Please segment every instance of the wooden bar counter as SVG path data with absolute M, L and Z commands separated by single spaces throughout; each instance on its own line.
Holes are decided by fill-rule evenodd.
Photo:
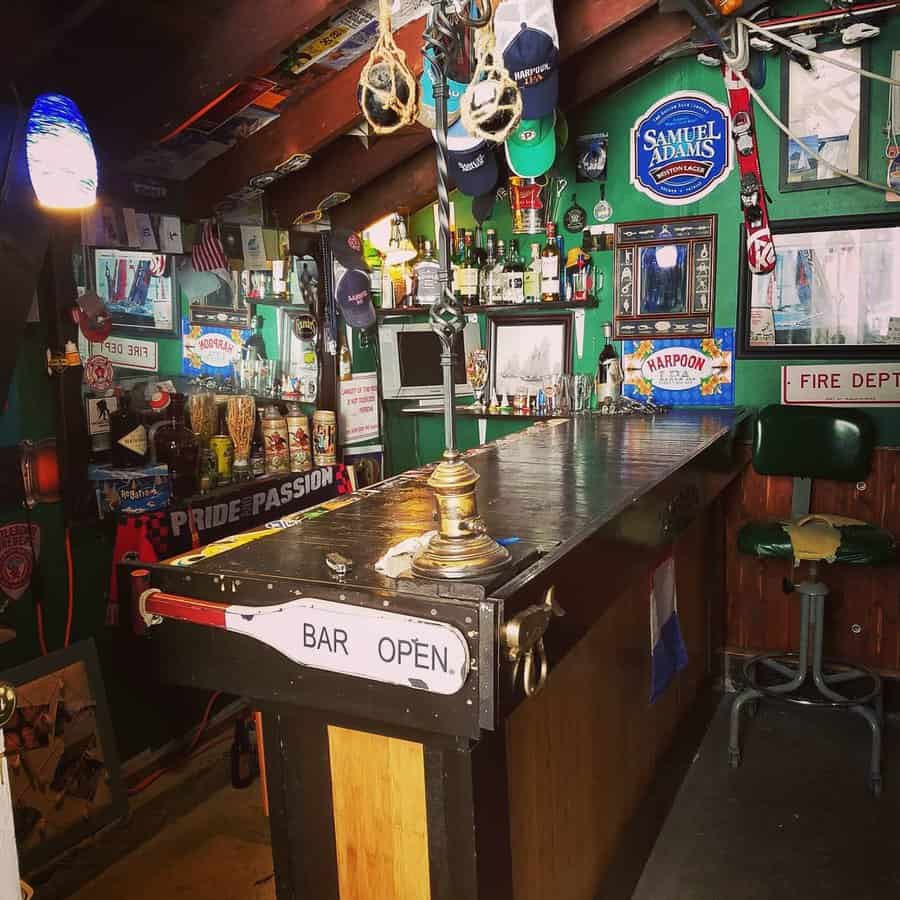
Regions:
M 744 411 L 714 408 L 652 417 L 586 415 L 538 424 L 466 455 L 479 474 L 479 510 L 492 537 L 508 540 L 513 562 L 497 577 L 463 582 L 392 579 L 375 572 L 374 563 L 395 543 L 434 528 L 427 467 L 332 503 L 292 527 L 275 527 L 239 546 L 212 545 L 193 557 L 152 566 L 136 580 L 136 594 L 162 611 L 148 632 L 164 680 L 243 694 L 262 710 L 278 900 L 592 900 L 627 820 L 636 808 L 679 722 L 710 671 L 710 648 L 720 646 L 723 599 L 724 526 L 719 497 L 741 468 L 733 449 Z M 655 704 L 650 705 L 650 581 L 653 570 L 671 554 L 676 560 L 679 613 L 690 662 Z M 550 671 L 543 689 L 527 697 L 507 651 L 507 624 L 532 606 L 544 604 L 550 587 L 564 616 L 552 615 L 544 639 Z M 334 550 L 354 562 L 345 576 L 335 575 L 324 560 Z M 382 635 L 374 662 L 361 650 L 366 635 Z M 466 660 L 463 668 L 448 666 L 444 641 Z M 310 621 L 289 619 L 285 608 L 293 602 Z M 252 637 L 254 623 L 272 638 L 266 643 Z M 432 643 L 401 637 L 406 634 L 437 635 Z M 291 658 L 268 644 L 297 646 Z M 387 663 L 397 663 L 397 675 L 385 674 Z

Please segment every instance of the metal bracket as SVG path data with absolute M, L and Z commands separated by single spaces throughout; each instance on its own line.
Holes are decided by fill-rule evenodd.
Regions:
M 160 593 L 159 589 L 152 588 L 142 592 L 139 597 L 138 602 L 139 613 L 147 628 L 163 623 L 163 617 L 157 614 L 149 613 L 146 608 L 146 604 L 148 599 L 155 594 Z

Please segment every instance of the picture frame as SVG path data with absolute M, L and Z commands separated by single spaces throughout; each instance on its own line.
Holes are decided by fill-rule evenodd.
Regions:
M 785 55 L 781 63 L 781 117 L 792 132 L 803 139 L 799 144 L 783 134 L 780 143 L 779 188 L 781 192 L 828 188 L 854 184 L 850 179 L 837 175 L 804 151 L 804 145 L 809 144 L 840 168 L 864 178 L 868 178 L 868 150 L 870 79 L 809 56 L 810 71 Z M 858 68 L 870 69 L 870 49 L 868 43 L 849 47 L 840 46 L 820 51 Z
M 20 863 L 23 873 L 29 873 L 113 821 L 126 815 L 128 806 L 94 641 L 89 639 L 1 673 L 15 688 L 17 700 L 16 711 L 3 729 Z
M 715 316 L 717 242 L 717 215 L 702 215 L 619 223 L 615 224 L 615 249 L 614 340 L 632 340 L 686 338 L 707 338 L 712 336 Z
M 776 269 L 768 275 L 752 275 L 747 264 L 742 231 L 739 254 L 739 284 L 736 349 L 738 358 L 811 359 L 873 359 L 895 354 L 900 347 L 900 295 L 895 289 L 900 272 L 895 261 L 900 251 L 900 212 L 894 213 L 771 221 L 776 251 Z
M 179 286 L 176 273 L 175 257 L 146 251 L 98 247 L 90 251 L 95 290 L 110 310 L 113 323 L 113 334 L 177 337 L 180 325 L 179 306 Z
M 536 395 L 554 375 L 570 374 L 572 367 L 572 314 L 540 315 L 495 313 L 487 315 L 489 358 L 488 396 L 512 396 L 524 394 Z

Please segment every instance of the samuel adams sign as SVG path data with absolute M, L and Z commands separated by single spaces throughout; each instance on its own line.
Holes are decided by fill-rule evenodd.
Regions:
M 707 95 L 696 92 L 679 92 L 670 95 L 651 107 L 633 126 L 631 140 L 631 180 L 636 189 L 663 204 L 679 205 L 701 199 L 717 186 L 730 172 L 732 165 L 728 110 Z

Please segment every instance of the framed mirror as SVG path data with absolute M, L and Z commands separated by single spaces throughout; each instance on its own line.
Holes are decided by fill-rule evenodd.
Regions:
M 743 251 L 740 255 L 740 291 L 738 311 L 739 356 L 746 358 L 812 358 L 877 357 L 897 352 L 900 342 L 900 212 L 888 214 L 772 222 L 776 251 L 776 270 L 760 277 L 750 274 Z
M 783 55 L 781 67 L 781 117 L 798 140 L 781 138 L 780 191 L 787 191 L 823 188 L 853 184 L 850 180 L 840 176 L 807 151 L 810 147 L 840 169 L 867 178 L 869 79 L 831 64 L 822 59 L 808 57 L 811 68 L 807 70 L 797 62 Z M 828 58 L 859 68 L 870 69 L 868 45 L 825 50 Z

